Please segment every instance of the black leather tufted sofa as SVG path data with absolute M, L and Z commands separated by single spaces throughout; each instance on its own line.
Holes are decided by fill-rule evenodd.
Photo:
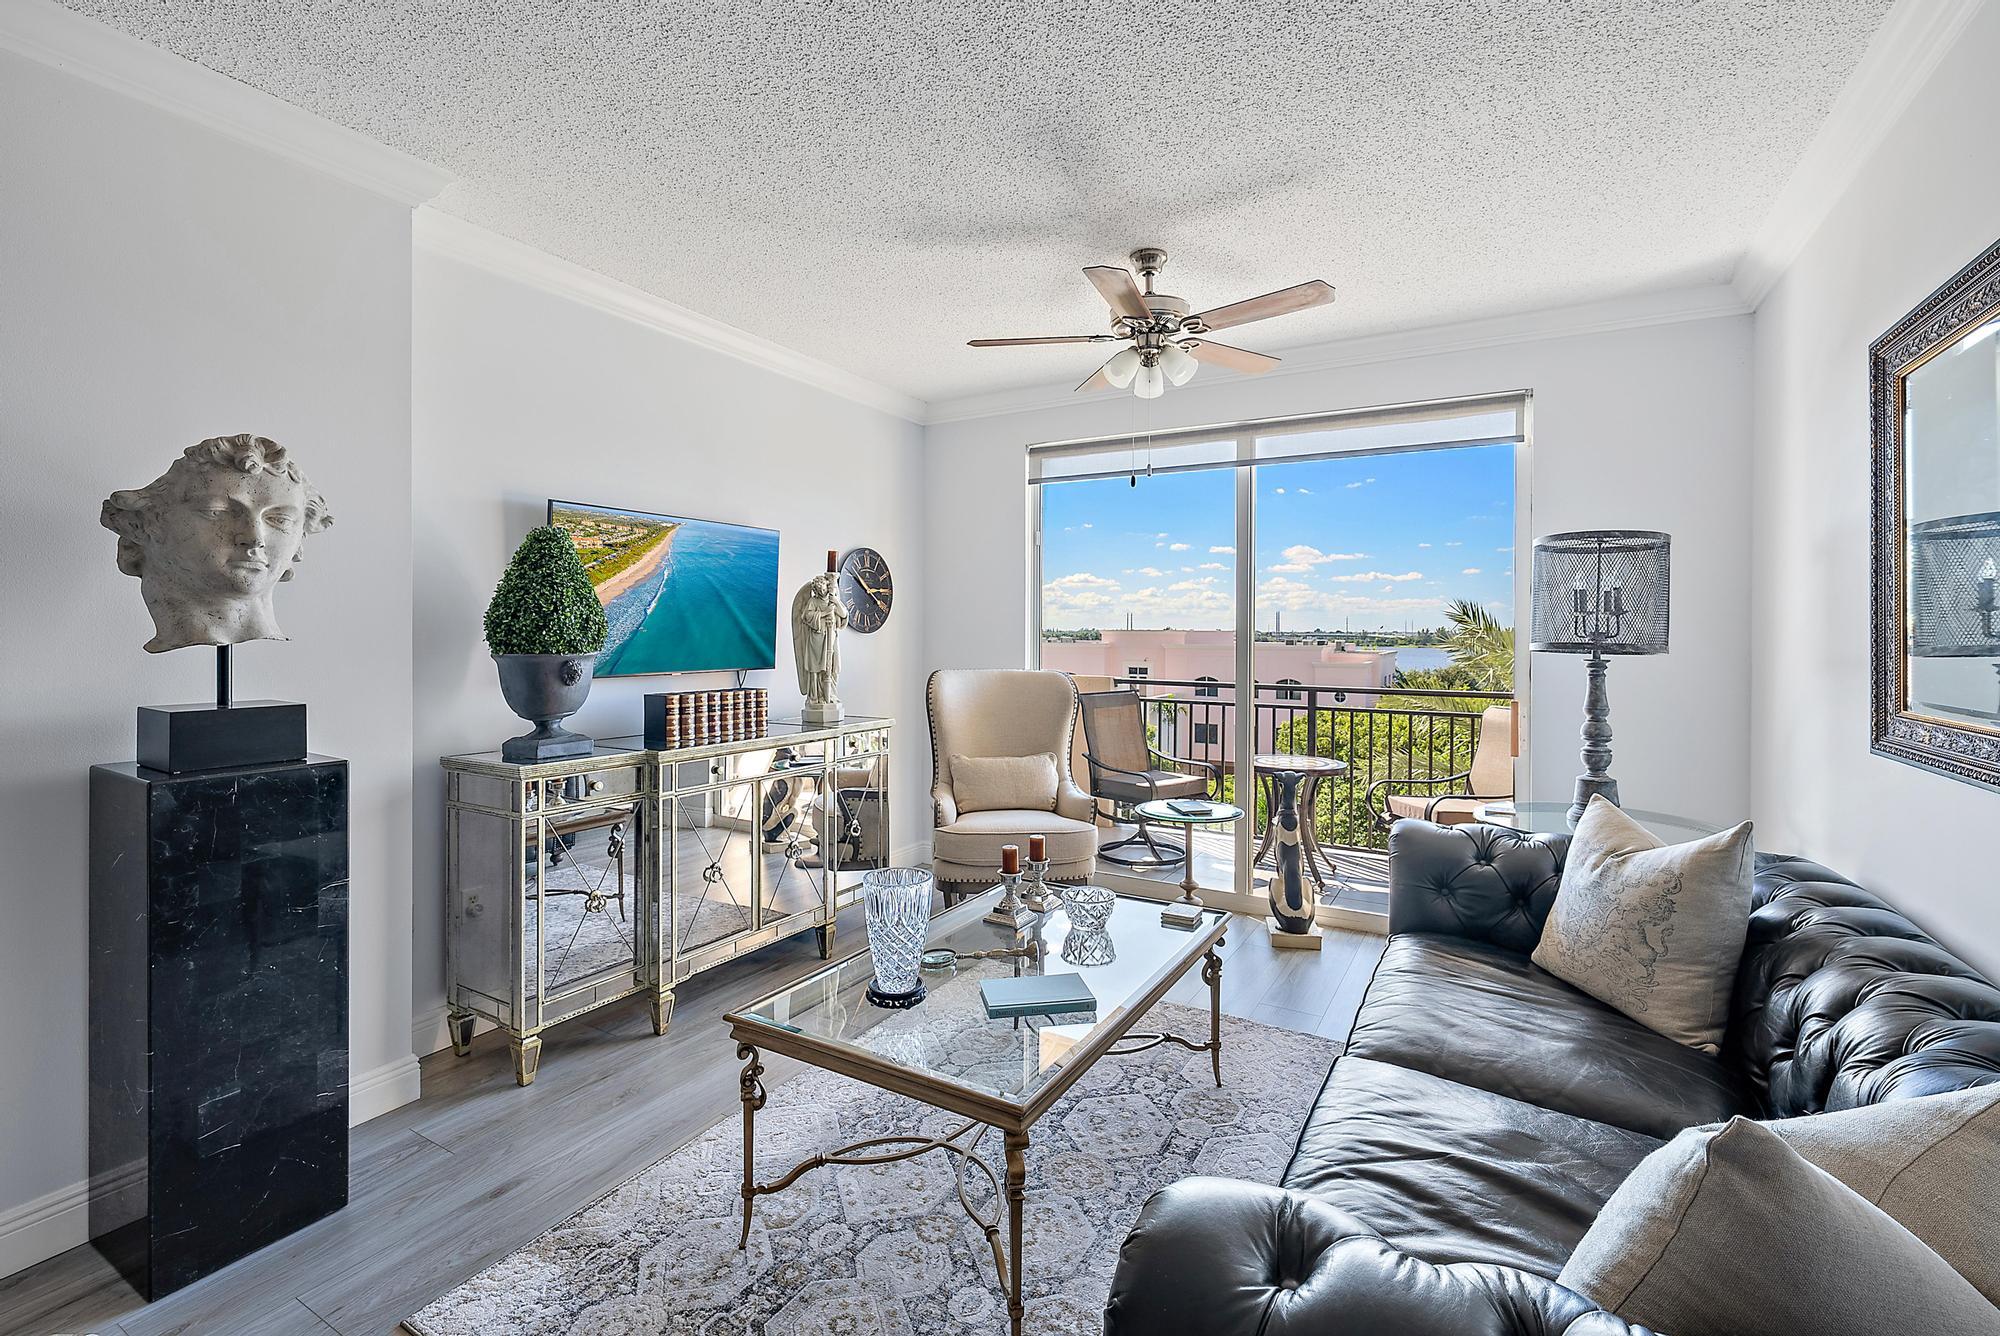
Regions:
M 1558 1336 L 1643 1332 L 1553 1281 L 1605 1199 L 1642 1157 L 1683 1128 L 1733 1116 L 1790 1117 L 2000 1081 L 2000 991 L 1874 895 L 1814 862 L 1760 854 L 1752 918 L 1723 1055 L 1707 1056 L 1659 1036 L 1541 971 L 1528 960 L 1557 889 L 1568 838 L 1404 820 L 1391 833 L 1390 937 L 1344 1052 L 1326 1081 L 1279 1188 L 1215 1178 L 1188 1178 L 1153 1196 L 1124 1244 L 1106 1313 L 1106 1336 Z

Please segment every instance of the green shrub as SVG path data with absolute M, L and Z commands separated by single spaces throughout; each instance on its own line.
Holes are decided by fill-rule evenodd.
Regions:
M 602 649 L 609 631 L 604 611 L 565 530 L 553 525 L 534 528 L 524 537 L 497 586 L 484 615 L 486 645 L 493 654 L 593 654 Z

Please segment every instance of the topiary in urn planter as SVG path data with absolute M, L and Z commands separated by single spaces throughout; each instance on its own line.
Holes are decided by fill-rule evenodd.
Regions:
M 609 633 L 604 610 L 564 529 L 550 524 L 530 531 L 520 544 L 496 588 L 484 617 L 485 640 L 497 666 L 503 696 L 514 713 L 536 725 L 531 732 L 505 741 L 501 758 L 512 763 L 530 763 L 590 754 L 594 741 L 558 726 L 587 701 L 597 656 Z

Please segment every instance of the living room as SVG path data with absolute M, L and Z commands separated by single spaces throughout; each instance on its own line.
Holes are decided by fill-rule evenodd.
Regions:
M 0 544 L 7 617 L 65 648 L 11 695 L 0 1161 L 0 1332 L 1196 1331 L 1579 1332 L 1999 1331 L 2000 952 L 1981 836 L 2000 785 L 1992 561 L 1999 556 L 2000 190 L 1985 162 L 2000 9 L 1971 0 L 1158 10 L 317 6 L 0 0 L 0 405 L 14 477 Z M 266 527 L 246 551 L 224 532 L 247 496 Z

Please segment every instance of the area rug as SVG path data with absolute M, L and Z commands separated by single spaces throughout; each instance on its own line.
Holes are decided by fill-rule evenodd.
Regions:
M 1005 1332 L 1006 1308 L 984 1237 L 959 1206 L 951 1158 L 937 1152 L 890 1165 L 817 1168 L 778 1194 L 758 1198 L 747 1251 L 736 1250 L 740 1227 L 741 1123 L 733 1115 L 529 1245 L 448 1293 L 405 1323 L 417 1336 L 694 1336 L 921 1336 Z M 1120 1244 L 1148 1194 L 1192 1173 L 1276 1182 L 1339 1045 L 1328 1040 L 1225 1016 L 1222 1089 L 1214 1087 L 1208 1055 L 1163 1045 L 1132 1056 L 1102 1058 L 1034 1127 L 1029 1151 L 1024 1260 L 1027 1332 L 1097 1334 Z M 808 1155 L 868 1137 L 951 1129 L 957 1119 L 831 1073 L 809 1070 L 773 1087 L 757 1122 L 758 1177 L 768 1182 Z M 1197 1037 L 1206 1033 L 1207 1013 L 1163 1003 L 1139 1025 Z M 990 1215 L 994 1204 L 976 1172 L 972 1201 Z M 989 1133 L 980 1150 L 999 1162 L 998 1135 Z

